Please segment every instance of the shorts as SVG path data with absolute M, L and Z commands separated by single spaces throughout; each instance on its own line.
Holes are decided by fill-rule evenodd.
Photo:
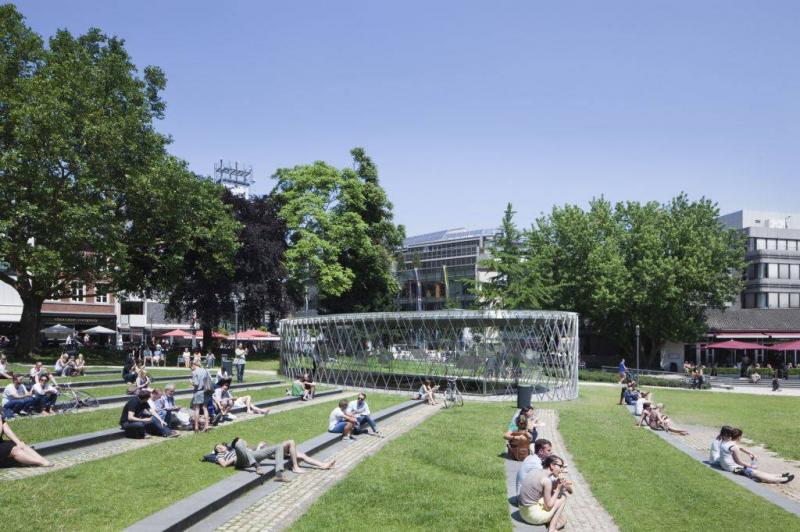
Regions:
M 527 523 L 537 525 L 543 525 L 549 523 L 552 519 L 557 508 L 553 508 L 549 511 L 544 510 L 544 503 L 543 499 L 541 499 L 531 506 L 520 505 L 519 508 L 521 518 Z
M 339 421 L 333 428 L 329 429 L 329 431 L 327 432 L 334 433 L 343 433 L 345 428 L 346 427 L 348 423 L 345 421 Z
M 17 465 L 15 461 L 10 457 L 11 452 L 16 445 L 13 441 L 0 441 L 0 467 L 11 467 Z
M 732 472 L 735 474 L 737 474 L 748 477 L 748 478 L 752 478 L 754 470 L 750 467 L 735 467 Z

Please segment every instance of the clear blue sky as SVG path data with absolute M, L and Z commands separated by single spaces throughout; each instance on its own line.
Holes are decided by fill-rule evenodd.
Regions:
M 79 34 L 92 25 L 124 38 L 137 65 L 158 64 L 168 75 L 167 116 L 159 127 L 174 137 L 171 152 L 189 161 L 192 169 L 209 175 L 217 158 L 236 160 L 255 166 L 258 192 L 269 192 L 274 169 L 322 159 L 339 167 L 349 163 L 349 148 L 362 144 L 379 165 L 382 181 L 395 207 L 396 219 L 413 234 L 460 226 L 474 228 L 498 225 L 506 203 L 511 200 L 523 225 L 558 203 L 585 204 L 599 194 L 613 200 L 667 200 L 684 189 L 693 199 L 704 195 L 717 201 L 723 212 L 747 208 L 800 212 L 800 67 L 800 1 L 670 1 L 468 1 L 340 2 L 44 0 L 16 2 L 36 32 L 47 35 L 62 27 Z

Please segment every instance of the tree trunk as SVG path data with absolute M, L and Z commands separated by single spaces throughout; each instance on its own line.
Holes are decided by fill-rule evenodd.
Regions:
M 26 357 L 32 353 L 38 346 L 40 313 L 44 298 L 36 295 L 21 293 L 20 297 L 23 303 L 23 309 L 20 322 L 20 329 L 17 343 L 15 353 L 18 357 Z
M 203 345 L 202 352 L 205 353 L 209 352 L 212 348 L 213 337 L 212 334 L 212 327 L 206 323 L 202 324 L 203 341 Z

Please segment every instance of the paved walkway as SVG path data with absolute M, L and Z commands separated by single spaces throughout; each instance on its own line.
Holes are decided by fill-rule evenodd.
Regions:
M 558 416 L 555 411 L 546 409 L 537 409 L 536 413 L 540 421 L 544 422 L 544 426 L 538 427 L 538 437 L 550 440 L 553 452 L 564 460 L 568 467 L 568 477 L 573 483 L 574 492 L 570 498 L 564 512 L 567 519 L 567 529 L 579 531 L 618 531 L 619 529 L 613 519 L 597 500 L 592 493 L 587 482 L 578 470 L 572 457 L 567 449 L 564 441 L 557 429 L 558 423 Z M 545 527 L 535 527 L 512 519 L 515 530 L 541 530 Z
M 277 531 L 286 529 L 298 518 L 303 515 L 312 504 L 344 477 L 365 458 L 376 453 L 390 441 L 411 430 L 424 420 L 439 411 L 439 408 L 423 406 L 414 408 L 407 413 L 397 415 L 379 424 L 380 429 L 385 438 L 362 435 L 353 442 L 337 444 L 337 448 L 315 457 L 324 460 L 336 458 L 336 467 L 330 471 L 311 469 L 302 476 L 288 474 L 292 480 L 289 484 L 279 484 L 280 487 L 245 508 L 241 509 L 239 514 L 223 523 L 214 524 L 213 519 L 198 524 L 194 529 L 209 529 L 211 525 L 222 531 Z M 365 513 L 366 524 L 370 520 Z M 270 484 L 278 484 L 271 480 Z
M 691 390 L 687 388 L 679 388 L 647 385 L 642 387 L 649 389 L 658 389 L 691 391 L 695 393 L 720 393 L 727 394 L 734 393 L 756 395 L 765 395 L 778 397 L 783 396 L 800 396 L 800 388 L 782 388 L 781 391 L 773 392 L 770 387 L 762 387 L 734 386 L 730 389 L 714 387 L 710 389 L 700 390 Z M 615 383 L 584 381 L 579 381 L 579 386 L 588 386 L 611 387 L 619 389 L 619 384 Z
M 40 475 L 67 468 L 84 463 L 105 458 L 147 446 L 165 442 L 166 438 L 152 436 L 145 439 L 133 439 L 123 438 L 76 449 L 66 450 L 62 452 L 53 454 L 48 457 L 56 466 L 50 468 L 30 467 L 24 467 L 4 468 L 0 469 L 0 481 L 11 481 Z M 343 392 L 338 394 L 322 397 L 317 401 L 303 402 L 299 401 L 277 406 L 270 407 L 270 414 L 282 412 L 335 400 L 351 397 L 353 392 Z M 233 421 L 225 423 L 225 426 L 262 417 L 261 415 L 240 413 Z M 180 431 L 179 438 L 190 437 L 195 433 L 190 431 Z

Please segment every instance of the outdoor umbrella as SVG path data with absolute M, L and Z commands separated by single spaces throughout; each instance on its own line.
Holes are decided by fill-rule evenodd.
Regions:
M 784 362 L 786 362 L 786 351 L 794 351 L 794 365 L 797 366 L 797 351 L 800 351 L 800 340 L 793 340 L 795 341 L 786 342 L 773 345 L 772 347 L 774 350 L 783 351 L 784 353 Z
M 187 334 L 187 330 L 176 329 L 160 335 L 158 336 L 165 337 L 183 337 Z
M 92 335 L 96 334 L 103 335 L 115 335 L 116 331 L 110 329 L 102 326 L 96 326 L 89 329 L 83 331 L 83 333 Z
M 705 345 L 705 349 L 733 349 L 752 350 L 757 349 L 772 350 L 772 347 L 753 343 L 734 340 L 728 340 L 728 341 L 713 343 Z
M 55 325 L 51 326 L 41 330 L 40 332 L 46 334 L 61 334 L 65 335 L 77 332 L 72 328 L 58 324 Z

